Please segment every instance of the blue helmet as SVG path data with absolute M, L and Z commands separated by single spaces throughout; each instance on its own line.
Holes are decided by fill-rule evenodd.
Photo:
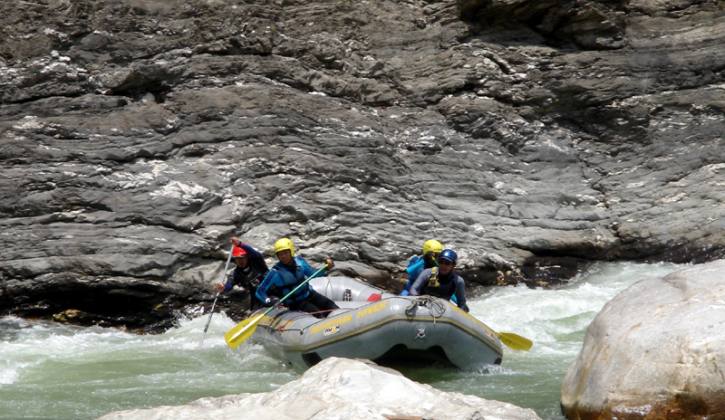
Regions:
M 445 249 L 439 254 L 438 259 L 440 261 L 447 261 L 454 264 L 457 262 L 457 256 L 456 252 L 450 249 Z

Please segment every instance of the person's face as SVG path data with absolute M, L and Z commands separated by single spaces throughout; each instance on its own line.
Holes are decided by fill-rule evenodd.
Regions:
M 248 262 L 247 256 L 245 255 L 246 256 L 235 257 L 234 260 L 236 265 L 241 268 L 245 268 L 247 266 Z
M 449 274 L 453 269 L 455 265 L 451 262 L 446 260 L 438 260 L 440 274 L 445 275 Z
M 292 260 L 291 250 L 284 250 L 277 253 L 277 257 L 279 261 L 286 265 L 290 264 Z

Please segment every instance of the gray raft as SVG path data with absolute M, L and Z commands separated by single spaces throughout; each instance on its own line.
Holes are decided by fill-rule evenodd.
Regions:
M 299 369 L 304 369 L 328 357 L 365 358 L 384 364 L 409 363 L 427 365 L 435 361 L 465 369 L 476 369 L 486 365 L 502 363 L 502 345 L 494 331 L 478 320 L 445 300 L 427 296 L 399 296 L 385 292 L 356 279 L 345 277 L 323 277 L 310 280 L 311 286 L 337 303 L 340 309 L 335 310 L 326 318 L 320 319 L 304 312 L 275 309 L 261 320 L 251 340 L 264 346 L 271 354 Z

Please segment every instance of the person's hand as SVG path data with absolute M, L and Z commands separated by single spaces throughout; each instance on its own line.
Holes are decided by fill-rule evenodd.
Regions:
M 226 286 L 222 283 L 217 283 L 216 285 L 215 283 L 214 289 L 215 289 L 217 293 L 222 293 L 225 287 Z
M 408 280 L 408 273 L 406 272 L 404 272 L 399 279 L 400 283 L 404 284 L 403 285 L 407 284 Z
M 334 268 L 334 263 L 333 259 L 329 256 L 325 259 L 327 271 L 333 270 L 331 269 Z
M 267 297 L 264 302 L 264 305 L 269 307 L 270 306 L 275 306 L 278 302 L 279 304 L 279 298 L 275 297 Z
M 236 246 L 240 246 L 241 242 L 241 241 L 238 237 L 234 237 L 234 236 L 230 238 L 230 242 L 234 245 Z

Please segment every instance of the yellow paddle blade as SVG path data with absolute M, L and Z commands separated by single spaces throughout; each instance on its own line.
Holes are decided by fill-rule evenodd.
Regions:
M 276 307 L 272 306 L 262 313 L 256 316 L 247 319 L 241 322 L 231 329 L 225 334 L 225 341 L 230 348 L 235 349 L 242 343 L 252 336 L 256 328 L 256 324 L 266 315 Z M 302 287 L 326 269 L 326 266 L 323 266 L 298 285 L 278 301 L 283 302 L 290 297 Z
M 514 333 L 506 332 L 496 332 L 496 334 L 503 344 L 514 350 L 520 350 L 527 351 L 533 346 L 533 342 L 530 340 Z
M 266 312 L 242 321 L 225 333 L 224 337 L 225 341 L 230 348 L 235 349 L 245 341 L 251 337 L 256 329 L 256 325 L 263 317 L 266 313 Z

